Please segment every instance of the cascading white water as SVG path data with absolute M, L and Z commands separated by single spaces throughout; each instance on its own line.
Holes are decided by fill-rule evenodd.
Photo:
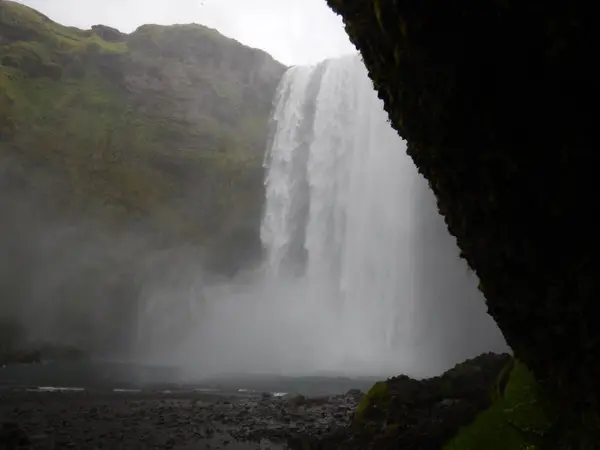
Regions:
M 271 278 L 290 272 L 289 267 L 301 265 L 302 271 L 296 275 L 306 294 L 304 309 L 310 310 L 315 317 L 325 318 L 325 330 L 311 329 L 318 336 L 329 336 L 322 344 L 321 353 L 326 355 L 331 367 L 348 368 L 369 366 L 376 370 L 416 370 L 424 365 L 423 326 L 432 322 L 425 316 L 431 313 L 431 304 L 447 286 L 454 286 L 456 292 L 444 292 L 448 299 L 462 295 L 455 306 L 462 311 L 467 303 L 473 317 L 485 324 L 492 341 L 503 342 L 494 324 L 485 313 L 484 304 L 476 291 L 474 277 L 468 273 L 445 227 L 423 227 L 424 217 L 443 225 L 442 219 L 435 211 L 433 196 L 406 153 L 406 144 L 391 126 L 359 56 L 351 55 L 327 61 L 313 67 L 296 67 L 289 70 L 280 84 L 274 111 L 275 132 L 266 159 L 266 203 L 261 235 L 267 253 L 266 272 Z M 460 284 L 440 283 L 437 293 L 422 287 L 425 278 L 438 276 L 461 280 Z M 425 252 L 427 232 L 443 236 L 438 253 Z M 445 274 L 423 274 L 429 266 L 444 270 Z M 428 263 L 428 258 L 445 263 Z M 461 327 L 458 321 L 448 326 Z M 443 349 L 441 341 L 434 346 Z
M 302 134 L 302 124 L 304 117 L 303 107 L 307 100 L 308 85 L 313 71 L 313 67 L 294 67 L 285 73 L 278 89 L 273 118 L 277 124 L 286 123 L 286 127 L 279 127 L 273 138 L 272 144 L 266 154 L 265 162 L 270 168 L 267 177 L 268 193 L 266 201 L 267 206 L 261 229 L 261 238 L 269 249 L 266 267 L 274 270 L 273 275 L 277 274 L 290 247 L 294 232 L 298 225 L 297 217 L 295 213 L 298 206 L 294 201 L 294 191 L 297 181 L 294 177 L 295 173 L 295 150 L 301 147 L 302 143 L 308 137 Z
M 486 351 L 506 349 L 503 338 L 485 310 L 485 304 L 477 289 L 477 279 L 469 272 L 436 207 L 434 196 L 406 153 L 405 143 L 392 128 L 358 55 L 324 61 L 316 66 L 290 68 L 280 82 L 274 105 L 271 142 L 266 155 L 266 195 L 261 234 L 266 256 L 261 270 L 202 287 L 203 300 L 192 336 L 170 356 L 188 369 L 188 376 L 224 373 L 274 373 L 296 375 L 323 373 L 384 376 L 402 373 L 414 376 L 437 375 L 453 364 Z
M 308 174 L 310 189 L 310 210 L 305 243 L 308 254 L 307 265 L 307 283 L 322 286 L 324 282 L 332 283 L 341 311 L 341 333 L 353 353 L 370 354 L 374 346 L 388 350 L 394 349 L 397 330 L 404 335 L 402 343 L 409 344 L 412 296 L 410 290 L 413 283 L 410 262 L 410 243 L 412 228 L 410 208 L 416 176 L 409 158 L 403 153 L 403 142 L 387 123 L 387 119 L 359 57 L 349 56 L 328 62 L 321 80 L 314 120 L 314 134 L 309 153 Z M 396 315 L 401 310 L 403 317 Z

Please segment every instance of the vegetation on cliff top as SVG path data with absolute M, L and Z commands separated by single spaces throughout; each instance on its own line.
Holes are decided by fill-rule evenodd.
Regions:
M 478 275 L 488 307 L 516 356 L 531 369 L 562 415 L 552 432 L 557 446 L 577 448 L 600 443 L 600 333 L 595 312 L 599 295 L 596 216 L 599 202 L 595 199 L 596 124 L 590 111 L 595 110 L 597 75 L 592 55 L 598 54 L 598 33 L 591 4 L 579 1 L 568 3 L 443 1 L 327 0 L 331 7 L 343 16 L 348 34 L 361 52 L 376 89 L 383 100 L 393 125 L 408 142 L 408 152 L 436 194 L 439 208 L 467 261 Z

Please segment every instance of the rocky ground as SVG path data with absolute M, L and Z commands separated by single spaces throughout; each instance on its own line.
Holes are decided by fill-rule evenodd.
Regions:
M 440 450 L 462 428 L 472 423 L 476 416 L 502 397 L 514 360 L 507 354 L 499 355 L 488 353 L 460 363 L 440 376 L 419 380 L 401 376 L 378 382 L 365 395 L 359 390 L 351 390 L 341 395 L 317 396 L 286 395 L 281 397 L 270 394 L 250 393 L 245 390 L 208 392 L 186 388 L 172 392 L 155 388 L 136 391 L 91 387 L 77 391 L 50 392 L 38 389 L 17 388 L 16 384 L 0 386 L 0 449 L 24 448 L 37 449 L 73 448 L 78 449 L 131 449 L 326 450 Z
M 311 439 L 335 436 L 348 428 L 352 413 L 361 397 L 360 391 L 352 391 L 345 395 L 325 397 L 275 397 L 267 394 L 241 397 L 209 395 L 201 393 L 115 392 L 41 392 L 6 390 L 0 392 L 0 449 L 20 448 L 37 449 L 72 448 L 77 449 L 225 449 L 232 450 L 285 449 L 294 448 L 307 437 Z

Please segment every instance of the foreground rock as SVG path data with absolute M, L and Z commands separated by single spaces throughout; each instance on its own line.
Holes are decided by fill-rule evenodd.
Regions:
M 0 390 L 0 417 L 2 444 L 7 448 L 51 449 L 56 447 L 130 449 L 164 448 L 179 449 L 227 448 L 231 450 L 280 449 L 304 450 L 321 449 L 383 450 L 400 448 L 404 450 L 440 450 L 462 427 L 471 423 L 477 414 L 491 406 L 493 390 L 502 391 L 503 381 L 512 361 L 509 355 L 485 354 L 460 364 L 438 377 L 422 380 L 401 376 L 375 384 L 366 395 L 353 389 L 343 395 L 307 397 L 301 395 L 278 397 L 267 393 L 261 394 L 218 395 L 189 391 L 176 392 L 162 391 L 118 392 L 97 390 L 74 392 L 46 392 L 22 390 Z
M 370 442 L 370 447 L 364 445 L 360 448 L 418 450 L 440 450 L 462 427 L 471 423 L 480 412 L 490 407 L 492 403 L 492 393 L 502 371 L 512 359 L 509 355 L 485 354 L 462 363 L 440 376 L 423 380 L 414 380 L 405 376 L 395 377 L 375 386 L 358 409 L 353 426 L 359 442 Z
M 321 438 L 307 436 L 297 444 L 297 449 L 311 448 L 377 450 L 393 449 L 412 450 L 441 450 L 461 428 L 473 422 L 477 414 L 491 406 L 495 388 L 502 389 L 503 378 L 500 374 L 508 373 L 512 360 L 508 354 L 499 355 L 489 353 L 461 363 L 440 376 L 423 380 L 417 380 L 404 376 L 395 377 L 375 384 L 358 406 L 350 428 L 344 433 L 332 433 Z

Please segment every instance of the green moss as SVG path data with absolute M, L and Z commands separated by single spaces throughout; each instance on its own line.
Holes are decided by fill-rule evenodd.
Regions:
M 73 206 L 83 207 L 91 199 L 97 199 L 105 204 L 120 204 L 130 211 L 149 212 L 168 196 L 169 188 L 162 174 L 148 166 L 146 155 L 161 150 L 154 145 L 155 136 L 150 125 L 141 121 L 130 111 L 120 92 L 101 79 L 88 78 L 62 83 L 56 83 L 49 79 L 24 78 L 12 79 L 4 75 L 3 86 L 15 100 L 11 107 L 10 118 L 21 125 L 23 132 L 13 135 L 13 143 L 20 155 L 32 161 L 44 161 L 47 166 L 63 173 L 73 187 L 69 203 Z
M 55 22 L 33 9 L 19 3 L 4 0 L 0 5 L 0 35 L 14 41 L 33 42 L 37 45 L 46 47 L 43 52 L 48 59 L 51 52 L 80 51 L 91 44 L 95 44 L 101 51 L 109 53 L 122 53 L 127 51 L 126 43 L 119 42 L 107 42 L 91 31 L 86 31 L 71 27 L 66 27 Z
M 373 6 L 376 18 L 381 30 L 384 30 L 384 27 L 382 17 L 381 9 L 380 0 L 373 0 Z
M 356 409 L 354 419 L 356 423 L 360 423 L 364 421 L 368 421 L 373 416 L 377 416 L 378 419 L 380 414 L 385 414 L 385 411 L 389 409 L 390 396 L 389 391 L 389 387 L 385 381 L 382 381 L 375 383 L 363 398 Z
M 33 77 L 42 77 L 46 76 L 57 81 L 62 75 L 62 67 L 58 64 L 52 61 L 51 57 L 46 50 L 48 49 L 42 44 L 37 42 L 25 42 L 19 41 L 4 46 L 1 53 L 0 62 L 3 66 L 15 68 L 24 72 Z
M 492 407 L 478 415 L 473 424 L 461 430 L 455 438 L 445 446 L 443 450 L 478 450 L 482 449 L 491 450 L 534 450 L 538 448 L 537 442 L 549 428 L 550 423 L 541 405 L 539 388 L 531 372 L 522 363 L 516 363 L 510 374 L 510 378 L 502 397 L 497 400 Z
M 12 116 L 13 102 L 12 98 L 10 97 L 2 83 L 2 77 L 0 74 L 0 142 L 8 140 L 16 130 L 16 126 Z
M 500 400 L 503 396 L 508 382 L 515 366 L 515 359 L 511 358 L 504 368 L 500 372 L 496 383 L 494 387 L 494 391 L 492 393 L 492 400 L 495 402 Z

